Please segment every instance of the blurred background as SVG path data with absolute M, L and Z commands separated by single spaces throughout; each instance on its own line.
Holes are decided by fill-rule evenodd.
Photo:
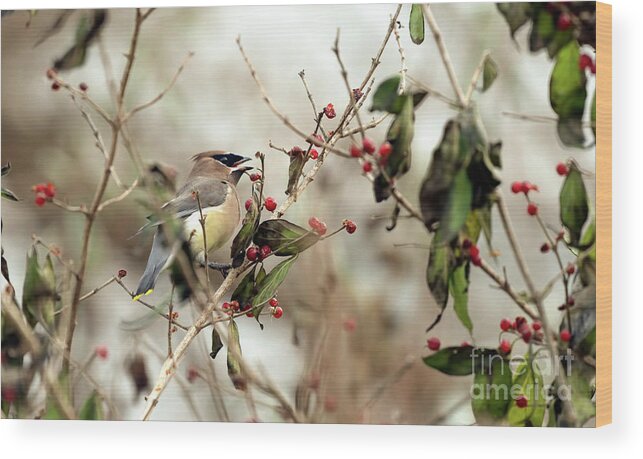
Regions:
M 278 295 L 285 312 L 281 320 L 267 320 L 263 332 L 253 319 L 239 320 L 243 353 L 249 363 L 258 365 L 291 399 L 300 380 L 310 378 L 310 362 L 321 354 L 319 400 L 325 407 L 319 421 L 419 424 L 470 424 L 474 422 L 468 402 L 469 378 L 447 377 L 421 364 L 426 329 L 439 311 L 424 282 L 429 240 L 426 230 L 414 220 L 401 219 L 392 233 L 385 230 L 394 203 L 375 204 L 370 185 L 355 162 L 332 155 L 315 181 L 287 213 L 287 219 L 303 226 L 313 214 L 335 229 L 345 217 L 357 222 L 358 230 L 352 237 L 343 232 L 303 253 Z M 158 103 L 128 122 L 136 147 L 147 161 L 161 161 L 176 167 L 180 184 L 191 166 L 188 157 L 202 151 L 221 148 L 250 156 L 258 150 L 267 154 L 267 194 L 282 202 L 287 181 L 288 157 L 267 147 L 269 142 L 288 148 L 304 144 L 275 117 L 264 104 L 234 41 L 239 35 L 266 88 L 281 111 L 305 131 L 314 129 L 310 106 L 297 72 L 303 70 L 319 107 L 331 102 L 340 110 L 348 101 L 332 47 L 338 27 L 341 31 L 340 49 L 353 87 L 361 81 L 381 43 L 394 5 L 340 5 L 332 6 L 161 8 L 144 23 L 126 102 L 131 107 L 153 98 L 165 87 L 188 52 L 195 53 L 173 89 Z M 90 202 L 104 163 L 84 120 L 65 91 L 52 92 L 44 71 L 72 45 L 79 14 L 72 15 L 60 32 L 35 47 L 61 11 L 39 11 L 25 27 L 30 15 L 24 10 L 2 18 L 2 163 L 11 162 L 13 171 L 1 181 L 22 199 L 19 203 L 2 201 L 2 245 L 19 299 L 27 253 L 33 234 L 61 248 L 63 256 L 78 260 L 84 219 L 48 204 L 41 209 L 33 204 L 32 184 L 54 182 L 59 198 L 75 205 Z M 499 68 L 499 78 L 489 91 L 477 99 L 490 140 L 502 139 L 503 189 L 524 252 L 538 286 L 543 286 L 558 272 L 554 259 L 539 253 L 544 236 L 526 213 L 524 199 L 509 193 L 511 180 L 528 180 L 541 186 L 536 198 L 545 221 L 558 226 L 558 194 L 562 181 L 555 171 L 556 163 L 573 156 L 586 171 L 594 171 L 594 149 L 570 150 L 559 145 L 554 122 L 537 123 L 504 116 L 505 111 L 553 117 L 548 100 L 548 79 L 552 64 L 543 52 L 533 56 L 526 50 L 526 30 L 521 30 L 512 43 L 507 26 L 494 4 L 435 4 L 434 10 L 461 85 L 467 85 L 484 49 L 489 49 Z M 166 351 L 166 322 L 140 320 L 149 313 L 114 284 L 81 304 L 73 354 L 82 363 L 102 344 L 110 350 L 108 360 L 94 362 L 89 370 L 117 406 L 122 419 L 139 419 L 145 402 L 128 375 L 127 363 L 136 353 L 144 356 L 151 385 L 155 379 Z M 210 389 L 215 384 L 222 394 L 231 421 L 250 419 L 244 397 L 236 393 L 226 374 L 225 357 L 208 358 L 210 334 L 203 332 L 157 407 L 152 419 L 223 420 Z M 141 191 L 108 208 L 99 218 L 92 237 L 85 291 L 100 285 L 120 269 L 127 269 L 126 285 L 133 288 L 144 267 L 151 241 L 149 235 L 129 239 L 143 223 L 147 213 L 140 201 L 147 195 Z M 472 339 L 449 307 L 434 333 L 445 346 L 473 340 L 477 345 L 497 346 L 499 319 L 518 314 L 516 306 L 474 269 L 469 294 L 469 311 L 475 325 Z M 443 103 L 430 97 L 417 112 L 412 171 L 399 181 L 400 190 L 416 205 L 419 185 L 447 120 L 455 113 Z M 420 47 L 411 42 L 407 28 L 410 5 L 405 5 L 400 16 L 402 40 L 410 76 L 446 94 L 452 93 L 435 45 L 429 35 Z M 118 76 L 122 71 L 134 21 L 133 9 L 111 10 L 100 38 Z M 61 74 L 71 84 L 87 83 L 92 97 L 109 111 L 113 109 L 97 44 L 93 44 L 82 67 Z M 494 245 L 499 252 L 498 269 L 505 267 L 516 290 L 524 290 L 504 234 L 494 213 Z M 400 62 L 395 40 L 391 38 L 376 74 L 376 84 L 399 71 Z M 135 170 L 124 148 L 119 149 L 115 167 L 125 184 L 135 179 Z M 564 292 L 555 289 L 546 302 L 556 323 Z M 160 304 L 170 291 L 165 275 L 149 301 Z M 258 404 L 260 421 L 278 421 L 282 419 L 269 405 Z M 189 366 L 208 376 L 189 384 L 184 377 Z M 378 144 L 384 140 L 387 121 L 369 134 Z M 179 309 L 180 320 L 187 324 L 195 313 L 187 306 Z M 243 180 L 239 187 L 242 200 L 250 195 L 249 181 Z M 229 252 L 227 246 L 212 257 L 226 262 Z M 95 115 L 94 119 L 107 140 L 107 126 Z M 78 400 L 83 400 L 91 389 L 80 384 Z M 407 359 L 414 363 L 402 374 L 397 372 Z M 120 193 L 112 182 L 106 197 Z M 593 174 L 587 182 L 593 197 Z

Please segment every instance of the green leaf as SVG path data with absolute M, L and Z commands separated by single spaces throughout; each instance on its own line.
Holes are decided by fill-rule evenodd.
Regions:
M 36 323 L 40 323 L 51 331 L 54 320 L 56 291 L 55 293 L 55 277 L 50 257 L 48 257 L 45 266 L 41 269 L 38 259 L 37 251 L 32 247 L 28 252 L 27 257 L 25 277 L 23 285 L 23 293 L 22 304 L 27 320 L 31 327 L 35 327 Z
M 242 356 L 238 328 L 235 320 L 230 320 L 228 328 L 228 339 L 227 343 L 228 347 L 227 356 L 227 362 L 228 374 L 235 388 L 235 389 L 245 391 L 247 386 L 246 380 L 242 373 L 241 365 L 238 357 Z
M 231 296 L 231 300 L 237 301 L 242 308 L 252 303 L 253 298 L 255 293 L 255 281 L 256 265 L 250 272 L 248 272 L 237 286 Z
M 529 47 L 531 52 L 535 52 L 547 46 L 553 38 L 555 33 L 556 29 L 553 17 L 547 10 L 542 8 L 540 5 L 535 5 L 539 10 L 531 14 L 535 14 L 529 38 Z
M 568 382 L 571 391 L 572 403 L 578 424 L 581 426 L 596 415 L 596 407 L 592 400 L 594 393 L 594 389 L 589 382 L 595 377 L 595 370 L 581 361 L 574 361 L 572 364 L 571 374 L 568 378 Z
M 304 166 L 307 160 L 304 150 L 297 151 L 291 150 L 289 153 L 290 160 L 289 167 L 288 183 L 287 185 L 286 194 L 289 195 L 296 189 L 303 171 Z
M 557 133 L 560 140 L 566 147 L 581 148 L 585 148 L 587 141 L 584 130 L 582 119 L 576 118 L 561 119 L 559 118 L 557 122 Z
M 235 268 L 240 267 L 245 258 L 245 251 L 252 240 L 255 233 L 259 225 L 259 217 L 260 217 L 258 204 L 259 198 L 256 192 L 253 191 L 253 199 L 252 204 L 244 217 L 241 228 L 235 237 L 232 244 L 231 249 L 232 267 Z
M 286 277 L 290 269 L 296 260 L 298 255 L 294 255 L 275 266 L 256 287 L 257 293 L 253 300 L 253 311 L 268 301 L 275 296 L 279 287 Z
M 504 17 L 510 29 L 512 40 L 516 32 L 525 24 L 529 21 L 530 15 L 531 4 L 526 2 L 509 2 L 505 3 L 497 3 L 496 5 L 499 11 Z
M 429 289 L 440 309 L 444 310 L 447 304 L 449 288 L 449 278 L 454 264 L 452 251 L 449 245 L 441 242 L 437 235 L 433 239 L 430 247 L 429 258 L 426 273 L 426 281 Z
M 582 229 L 589 215 L 589 208 L 587 192 L 582 177 L 581 173 L 576 163 L 572 162 L 569 168 L 569 172 L 564 182 L 561 190 L 559 199 L 560 203 L 560 216 L 562 224 L 566 227 L 570 235 L 570 245 L 578 248 Z
M 211 348 L 210 357 L 214 360 L 221 349 L 222 349 L 223 345 L 221 338 L 218 332 L 214 326 L 212 327 L 211 342 Z
M 380 83 L 373 95 L 373 101 L 370 110 L 373 111 L 385 111 L 391 113 L 398 114 L 402 109 L 404 99 L 398 94 L 398 91 L 401 77 L 398 75 L 387 79 Z
M 104 420 L 103 401 L 96 391 L 93 391 L 89 398 L 85 402 L 81 408 L 79 414 L 79 419 L 84 420 Z
M 488 56 L 485 60 L 483 68 L 483 92 L 487 91 L 491 86 L 496 79 L 498 75 L 498 67 L 496 63 L 492 58 Z
M 584 72 L 579 69 L 580 47 L 576 41 L 572 41 L 559 51 L 550 79 L 549 91 L 550 95 L 550 104 L 561 120 L 566 120 L 571 119 L 582 120 L 587 95 L 586 88 L 586 77 Z
M 572 28 L 563 31 L 556 29 L 547 46 L 547 51 L 550 58 L 554 58 L 562 48 L 564 48 L 568 43 L 574 39 L 574 32 Z
M 536 362 L 527 356 L 525 361 L 520 364 L 515 370 L 512 386 L 519 388 L 519 394 L 525 396 L 528 401 L 527 407 L 520 408 L 513 401 L 509 407 L 508 416 L 508 421 L 511 426 L 529 426 L 540 427 L 543 423 L 546 406 L 546 397 L 543 378 Z
M 412 156 L 411 146 L 414 135 L 414 128 L 415 118 L 413 101 L 413 97 L 409 95 L 400 96 L 404 102 L 400 112 L 393 121 L 387 133 L 387 140 L 392 146 L 392 150 L 383 168 L 386 175 L 382 174 L 378 175 L 374 183 L 374 192 L 376 201 L 380 202 L 386 199 L 390 196 L 391 188 L 387 177 L 393 180 L 405 174 L 410 168 Z
M 512 376 L 511 369 L 508 361 L 504 359 L 496 352 L 488 349 L 482 364 L 477 367 L 475 372 L 473 386 L 471 390 L 472 398 L 472 409 L 478 425 L 493 425 L 505 417 L 511 400 Z
M 290 256 L 295 255 L 307 249 L 319 241 L 320 236 L 315 232 L 301 227 L 284 219 L 273 219 L 264 221 L 260 224 L 253 238 L 254 243 L 259 246 L 268 245 L 276 256 Z
M 476 364 L 475 360 L 477 356 L 472 346 L 461 346 L 459 347 L 450 347 L 444 348 L 428 356 L 423 358 L 424 363 L 428 366 L 440 371 L 448 375 L 457 376 L 463 376 L 472 374 L 475 368 Z
M 454 300 L 454 309 L 457 316 L 461 322 L 469 332 L 471 334 L 474 327 L 468 312 L 468 291 L 469 283 L 466 264 L 462 264 L 453 270 L 453 271 L 449 278 L 449 290 Z
M 413 4 L 411 8 L 410 16 L 409 21 L 409 30 L 411 38 L 414 43 L 419 45 L 424 41 L 425 33 L 425 23 L 421 4 Z
M 436 233 L 436 237 L 443 238 L 444 241 L 450 241 L 460 230 L 463 226 L 471 210 L 473 187 L 466 170 L 462 169 L 456 175 L 453 183 L 448 195 L 447 205 L 442 214 L 439 233 Z
M 7 199 L 13 201 L 19 201 L 19 200 L 15 194 L 11 191 L 3 187 L 1 189 L 1 194 L 2 198 Z

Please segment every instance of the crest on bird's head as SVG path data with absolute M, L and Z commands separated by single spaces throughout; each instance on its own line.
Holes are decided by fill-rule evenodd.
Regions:
M 218 150 L 216 151 L 210 151 L 201 153 L 194 155 L 192 159 L 195 161 L 197 161 L 202 158 L 211 158 L 216 160 L 228 167 L 232 168 L 251 159 L 231 152 L 220 151 Z

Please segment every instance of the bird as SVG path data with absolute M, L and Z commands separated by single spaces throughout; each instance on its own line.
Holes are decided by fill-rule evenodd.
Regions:
M 240 203 L 236 186 L 243 174 L 254 167 L 245 165 L 251 158 L 220 150 L 214 150 L 197 154 L 192 157 L 194 164 L 184 184 L 169 201 L 160 208 L 182 223 L 184 240 L 189 242 L 189 248 L 195 259 L 203 263 L 207 252 L 220 248 L 231 238 L 240 221 Z M 139 229 L 135 236 L 151 228 L 156 229 L 146 267 L 133 296 L 134 301 L 152 293 L 160 273 L 171 264 L 175 256 L 175 251 L 168 243 L 162 227 L 165 220 L 150 216 L 147 223 Z M 201 224 L 201 212 L 205 220 L 205 244 Z

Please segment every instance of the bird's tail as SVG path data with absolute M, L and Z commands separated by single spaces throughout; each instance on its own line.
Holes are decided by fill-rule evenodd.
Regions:
M 134 295 L 133 300 L 135 301 L 144 295 L 152 293 L 157 279 L 171 254 L 171 250 L 164 241 L 163 235 L 158 230 L 154 236 L 154 237 L 152 246 L 145 270 L 140 280 Z

